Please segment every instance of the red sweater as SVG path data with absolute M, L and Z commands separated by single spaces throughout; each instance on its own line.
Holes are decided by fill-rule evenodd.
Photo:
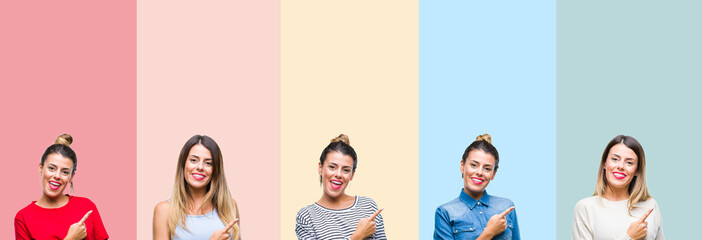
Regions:
M 93 202 L 86 198 L 73 196 L 68 195 L 69 199 L 68 203 L 62 207 L 50 209 L 40 207 L 33 202 L 21 210 L 16 214 L 14 222 L 16 239 L 21 240 L 38 239 L 42 240 L 47 239 L 62 239 L 66 236 L 71 225 L 80 221 L 87 212 L 91 210 L 93 211 L 85 222 L 87 233 L 85 240 L 103 240 L 108 239 L 108 235 L 103 224 L 96 206 Z

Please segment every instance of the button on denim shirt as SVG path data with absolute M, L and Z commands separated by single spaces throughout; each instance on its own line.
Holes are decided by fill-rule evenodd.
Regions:
M 476 201 L 461 189 L 459 197 L 449 202 L 438 207 L 435 214 L 435 223 L 434 240 L 441 240 L 451 239 L 460 240 L 473 240 L 479 237 L 485 228 L 490 217 L 496 214 L 500 214 L 510 207 L 514 206 L 513 202 L 508 199 L 489 195 L 486 191 L 480 199 Z M 520 238 L 516 212 L 516 209 L 506 215 L 506 227 L 505 231 L 495 236 L 493 239 L 500 240 L 519 240 Z

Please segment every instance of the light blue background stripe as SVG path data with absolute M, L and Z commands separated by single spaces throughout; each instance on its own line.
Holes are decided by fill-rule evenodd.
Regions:
M 440 1 L 419 0 L 419 15 L 419 190 L 419 239 L 431 239 L 434 227 L 434 214 L 436 207 L 457 197 L 463 184 L 459 170 L 461 154 L 478 134 L 490 133 L 501 157 L 500 168 L 487 189 L 490 194 L 509 198 L 516 203 L 522 239 L 555 239 L 556 227 L 556 78 L 555 46 L 556 10 L 555 1 Z

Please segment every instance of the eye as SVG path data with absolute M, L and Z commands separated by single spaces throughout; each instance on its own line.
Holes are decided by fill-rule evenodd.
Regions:
M 329 165 L 329 169 L 333 169 L 332 170 L 336 168 L 335 166 L 331 165 Z
M 209 161 L 205 163 L 209 166 L 212 166 L 214 164 L 210 161 Z
M 484 169 L 488 172 L 492 172 L 492 168 L 488 168 L 490 167 Z
M 346 173 L 350 173 L 352 171 L 349 169 L 344 169 L 345 174 Z
M 611 161 L 616 162 L 619 160 L 616 158 L 611 158 Z
M 471 163 L 470 166 L 474 168 L 477 167 L 477 164 L 473 163 Z
M 628 160 L 627 165 L 633 166 L 634 164 L 634 162 L 633 161 L 629 161 Z
M 196 163 L 197 161 L 197 159 L 191 158 L 189 161 L 193 163 Z
M 50 166 L 47 168 L 51 171 L 54 171 L 56 169 L 54 167 Z
M 70 171 L 63 171 L 62 174 L 65 175 L 69 175 L 70 173 Z

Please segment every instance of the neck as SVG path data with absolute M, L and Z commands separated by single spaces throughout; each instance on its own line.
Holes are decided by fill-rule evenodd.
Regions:
M 334 197 L 330 196 L 325 193 L 324 192 L 322 196 L 320 199 L 317 203 L 327 208 L 334 209 L 340 209 L 347 208 L 351 206 L 355 200 L 355 197 L 348 195 L 344 193 L 338 197 Z
M 64 195 L 60 195 L 59 197 L 53 198 L 49 197 L 43 193 L 42 194 L 36 204 L 37 205 L 41 207 L 48 208 L 56 208 L 61 207 L 67 204 L 69 199 L 68 196 Z
M 603 196 L 602 197 L 608 200 L 615 201 L 619 201 L 629 199 L 630 195 L 628 191 L 628 187 L 626 188 L 617 188 L 607 187 Z
M 468 195 L 476 200 L 478 200 L 483 196 L 485 192 L 484 190 L 478 193 L 477 193 L 470 191 L 465 187 L 464 187 L 463 191 Z
M 196 189 L 190 188 L 190 194 L 188 203 L 189 201 L 188 207 L 192 214 L 197 214 L 195 215 L 203 214 L 199 211 L 201 210 L 204 212 L 210 210 L 208 206 L 208 203 L 204 202 L 206 193 L 206 189 L 202 188 L 203 189 Z

